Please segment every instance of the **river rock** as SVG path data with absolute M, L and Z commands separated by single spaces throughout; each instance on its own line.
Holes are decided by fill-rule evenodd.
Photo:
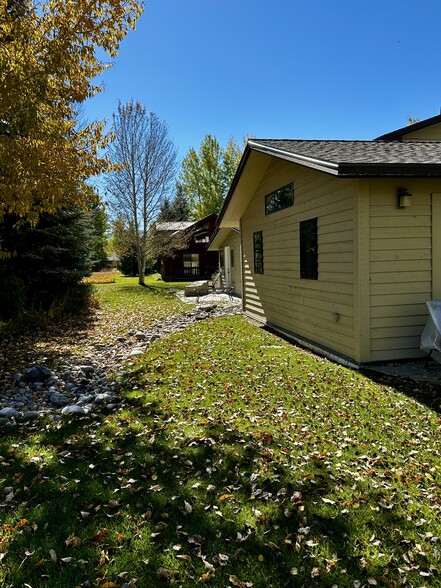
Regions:
M 52 393 L 49 398 L 51 403 L 55 406 L 63 406 L 68 404 L 69 402 L 69 398 L 65 395 L 61 393 L 56 392 L 52 392 Z
M 25 369 L 23 373 L 23 379 L 27 381 L 36 383 L 37 382 L 42 382 L 51 376 L 51 371 L 47 368 L 43 366 L 39 365 L 35 365 L 35 366 Z
M 5 417 L 9 419 L 10 418 L 17 418 L 20 416 L 20 412 L 15 409 L 11 407 L 6 407 L 0 410 L 0 418 Z
M 82 415 L 86 414 L 86 412 L 84 408 L 80 406 L 76 405 L 67 405 L 61 410 L 61 414 L 66 415 L 71 415 L 75 414 Z

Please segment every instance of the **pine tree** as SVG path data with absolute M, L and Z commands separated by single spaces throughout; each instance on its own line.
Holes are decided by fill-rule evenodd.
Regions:
M 157 219 L 157 222 L 162 222 L 185 221 L 190 220 L 190 203 L 184 192 L 182 185 L 178 182 L 176 182 L 176 189 L 174 199 L 166 198 L 162 201 Z
M 59 211 L 52 215 L 42 214 L 36 227 L 26 224 L 17 229 L 15 225 L 17 219 L 9 214 L 0 226 L 0 235 L 4 249 L 12 254 L 0 263 L 0 290 L 2 294 L 0 301 L 0 318 L 4 320 L 11 318 L 25 308 L 47 311 L 58 301 L 62 300 L 70 291 L 79 287 L 84 277 L 91 273 L 91 244 L 95 229 L 90 215 L 76 207 L 71 207 Z

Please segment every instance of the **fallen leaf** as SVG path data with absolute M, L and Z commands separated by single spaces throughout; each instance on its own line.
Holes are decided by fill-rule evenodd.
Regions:
M 219 499 L 220 502 L 224 502 L 231 499 L 234 499 L 234 495 L 230 494 L 223 494 Z
M 192 506 L 186 501 L 184 499 L 184 508 L 186 513 L 191 514 L 193 510 Z
M 239 588 L 251 588 L 253 587 L 253 583 L 240 580 L 237 576 L 233 575 L 230 575 L 229 578 L 230 583 L 234 586 L 238 587 Z
M 314 567 L 311 571 L 311 578 L 314 578 L 320 575 L 320 569 L 316 567 Z
M 170 584 L 174 584 L 174 576 L 177 575 L 177 571 L 160 567 L 156 572 L 158 577 L 159 578 L 166 581 Z
M 333 500 L 323 497 L 322 496 L 322 500 L 324 503 L 334 505 L 336 502 Z
M 214 577 L 214 572 L 207 572 L 203 574 L 202 575 L 198 580 L 198 583 L 204 583 L 208 581 Z
M 292 569 L 291 567 L 290 574 L 293 575 L 298 575 L 298 568 L 294 567 Z
M 82 543 L 81 539 L 73 534 L 71 534 L 65 541 L 66 546 L 79 547 Z

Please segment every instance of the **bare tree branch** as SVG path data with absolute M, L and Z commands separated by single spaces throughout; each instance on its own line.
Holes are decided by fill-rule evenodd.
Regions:
M 108 155 L 112 163 L 118 166 L 117 170 L 108 175 L 107 187 L 112 207 L 133 229 L 134 245 L 137 252 L 139 283 L 143 285 L 146 260 L 152 253 L 152 242 L 149 236 L 149 229 L 158 214 L 161 202 L 169 192 L 176 173 L 177 154 L 176 149 L 168 134 L 167 125 L 152 112 L 148 114 L 144 106 L 132 100 L 124 105 L 118 104 L 118 111 L 113 118 L 113 130 L 116 140 L 108 147 Z

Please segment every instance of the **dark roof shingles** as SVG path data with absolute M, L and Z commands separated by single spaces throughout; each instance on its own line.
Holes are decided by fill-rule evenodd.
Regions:
M 296 156 L 309 158 L 320 163 L 338 166 L 338 175 L 348 175 L 352 173 L 364 175 L 363 170 L 367 173 L 371 171 L 377 173 L 382 170 L 387 174 L 397 172 L 403 167 L 412 168 L 416 171 L 423 172 L 422 166 L 427 166 L 427 171 L 431 176 L 439 165 L 439 169 L 437 173 L 441 173 L 441 142 L 405 142 L 371 141 L 315 140 L 284 140 L 252 139 L 250 147 L 259 150 L 259 146 L 264 149 L 274 150 L 274 155 L 288 154 L 295 160 Z M 315 167 L 314 162 L 310 162 L 311 167 Z

